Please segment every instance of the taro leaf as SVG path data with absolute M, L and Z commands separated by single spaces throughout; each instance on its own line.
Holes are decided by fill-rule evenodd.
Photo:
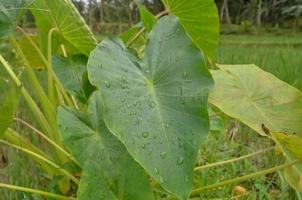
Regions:
M 157 20 L 155 16 L 149 11 L 148 10 L 145 6 L 141 5 L 143 6 L 139 6 L 139 8 L 140 18 L 144 25 L 147 31 L 149 32 L 151 31 L 153 26 L 156 22 Z
M 86 69 L 87 57 L 83 55 L 78 55 L 70 58 L 66 58 L 61 56 L 54 56 L 53 59 L 53 66 L 54 70 L 67 92 L 76 97 L 83 102 L 86 99 L 85 94 L 83 88 L 83 82 L 82 78 L 84 73 Z
M 59 127 L 64 143 L 78 161 L 83 169 L 83 176 L 81 180 L 78 192 L 78 200 L 122 199 L 126 200 L 139 199 L 153 200 L 153 196 L 148 181 L 147 177 L 144 171 L 133 159 L 127 151 L 123 144 L 114 136 L 108 131 L 102 118 L 103 114 L 102 102 L 98 93 L 96 93 L 91 97 L 88 109 L 88 114 L 80 113 L 78 111 L 65 107 L 60 107 L 58 111 L 58 119 Z
M 18 102 L 19 98 L 19 94 L 18 90 L 13 83 L 12 83 L 7 80 L 2 76 L 0 76 L 0 138 L 2 137 L 7 129 L 11 124 L 13 121 L 15 108 Z
M 218 45 L 219 31 L 219 20 L 217 8 L 214 0 L 162 0 L 165 6 L 167 11 L 171 14 L 176 15 L 179 19 L 181 23 L 196 45 L 209 57 L 214 57 L 217 45 Z
M 17 25 L 18 19 L 23 8 L 27 7 L 33 1 L 31 0 L 1 0 L 0 3 L 0 38 L 2 38 L 7 36 L 14 30 Z
M 84 20 L 70 0 L 35 0 L 33 4 L 31 12 L 32 12 L 35 18 L 37 26 L 40 32 L 42 40 L 41 44 L 45 46 L 43 46 L 44 53 L 47 46 L 47 38 L 49 30 L 53 28 L 58 28 L 61 36 L 63 39 L 62 43 L 67 46 L 73 46 L 75 49 L 88 56 L 91 50 L 95 47 L 97 42 L 92 33 L 89 29 Z
M 220 70 L 215 70 L 211 71 L 215 81 L 215 86 L 210 95 L 210 102 L 219 108 L 225 113 L 230 116 L 238 119 L 262 135 L 266 134 L 262 128 L 262 124 L 266 126 L 271 132 L 281 132 L 302 134 L 302 93 L 297 89 L 280 80 L 271 74 L 266 72 L 254 65 L 220 65 Z
M 207 102 L 208 94 L 213 82 L 209 72 L 206 67 L 203 56 L 200 51 L 191 41 L 175 16 L 167 16 L 160 19 L 151 32 L 144 58 L 142 62 L 128 52 L 121 40 L 114 38 L 106 38 L 92 53 L 88 62 L 88 72 L 91 83 L 101 89 L 104 106 L 104 118 L 107 126 L 113 134 L 123 142 L 131 154 L 145 169 L 151 175 L 166 189 L 182 199 L 186 199 L 191 191 L 192 183 L 193 168 L 200 143 L 207 136 L 209 129 L 209 120 L 207 110 Z
M 292 161 L 298 159 L 302 161 L 302 138 L 296 135 L 289 135 L 282 133 L 272 133 L 273 137 L 275 141 L 281 148 L 284 155 L 286 156 L 287 160 Z M 284 170 L 284 176 L 287 181 L 291 187 L 292 187 L 296 190 L 302 192 L 302 163 L 299 163 Z

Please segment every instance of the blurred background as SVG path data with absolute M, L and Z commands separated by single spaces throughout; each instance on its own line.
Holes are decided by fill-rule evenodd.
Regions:
M 302 90 L 302 84 L 300 75 L 302 71 L 302 0 L 215 0 L 218 10 L 221 23 L 220 33 L 221 31 L 220 45 L 217 51 L 216 62 L 227 64 L 246 64 L 253 63 L 276 75 L 281 79 Z M 140 21 L 136 1 L 141 1 L 152 13 L 156 14 L 164 9 L 161 0 L 72 0 L 79 11 L 99 40 L 99 41 L 107 35 L 121 33 Z M 23 27 L 35 30 L 33 17 L 29 12 L 23 19 Z

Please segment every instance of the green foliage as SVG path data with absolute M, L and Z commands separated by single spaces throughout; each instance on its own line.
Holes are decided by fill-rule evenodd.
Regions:
M 86 70 L 87 56 L 76 55 L 70 58 L 66 58 L 61 56 L 54 56 L 53 59 L 53 68 L 58 77 L 62 83 L 67 92 L 74 96 L 75 97 L 77 97 L 80 101 L 85 102 L 86 98 L 86 96 L 83 87 L 84 83 L 83 78 L 84 73 Z
M 28 6 L 32 1 L 33 0 L 1 0 L 0 3 L 0 38 L 2 38 L 8 36 L 11 32 L 15 31 L 14 30 L 17 25 L 18 19 L 19 18 L 21 13 L 22 13 L 22 8 L 24 8 Z
M 63 107 L 59 108 L 58 115 L 58 122 L 64 143 L 80 163 L 83 170 L 83 177 L 79 186 L 78 195 L 78 200 L 97 199 L 123 199 L 127 200 L 136 199 L 141 199 L 152 200 L 153 198 L 146 175 L 142 168 L 134 161 L 120 141 L 110 133 L 105 124 L 102 117 L 104 111 L 99 93 L 95 93 L 91 98 L 88 108 L 87 114 L 81 113 L 73 109 Z
M 91 82 L 101 90 L 105 108 L 104 118 L 107 126 L 126 146 L 131 154 L 146 170 L 154 178 L 165 188 L 183 199 L 187 197 L 191 189 L 192 178 L 194 162 L 200 142 L 207 134 L 209 128 L 207 112 L 207 96 L 212 84 L 212 79 L 206 67 L 201 53 L 190 40 L 175 16 L 161 18 L 150 34 L 150 38 L 145 53 L 145 58 L 141 61 L 129 53 L 121 41 L 115 38 L 109 38 L 104 40 L 92 53 L 88 63 L 88 71 Z
M 230 180 L 222 181 L 221 173 L 215 175 L 212 170 L 203 170 L 211 167 L 240 160 L 235 159 L 210 165 L 205 165 L 215 159 L 212 149 L 200 145 L 207 143 L 216 151 L 227 154 L 227 148 L 219 149 L 217 143 L 231 142 L 237 149 L 243 148 L 240 140 L 236 146 L 232 141 L 236 140 L 239 123 L 235 122 L 225 131 L 231 117 L 238 119 L 262 135 L 267 136 L 264 140 L 270 143 L 272 138 L 282 151 L 290 165 L 284 172 L 284 177 L 294 189 L 301 192 L 302 164 L 296 162 L 302 159 L 301 141 L 302 117 L 301 109 L 302 100 L 300 91 L 254 65 L 217 65 L 221 69 L 208 71 L 203 51 L 210 58 L 214 57 L 218 41 L 218 13 L 213 0 L 162 0 L 167 10 L 155 16 L 144 7 L 139 7 L 141 22 L 126 32 L 120 37 L 107 37 L 98 47 L 90 30 L 70 0 L 36 0 L 30 8 L 35 18 L 39 32 L 32 37 L 19 29 L 26 37 L 15 40 L 12 31 L 17 23 L 19 14 L 15 6 L 22 1 L 15 2 L 3 1 L 0 5 L 0 21 L 6 20 L 0 28 L 0 33 L 4 36 L 11 34 L 11 41 L 21 64 L 25 66 L 26 77 L 22 81 L 1 54 L 0 62 L 13 80 L 18 85 L 30 111 L 34 116 L 40 127 L 36 127 L 20 119 L 15 119 L 46 140 L 49 146 L 32 143 L 12 128 L 8 128 L 13 118 L 15 104 L 18 100 L 15 90 L 9 90 L 1 85 L 0 132 L 4 138 L 0 142 L 23 151 L 32 156 L 50 176 L 48 188 L 64 195 L 44 193 L 48 197 L 55 196 L 60 199 L 69 199 L 76 195 L 78 200 L 122 199 L 126 200 L 155 199 L 178 199 L 217 197 L 217 193 L 206 196 L 205 191 L 210 188 L 214 189 L 288 167 L 288 163 L 242 177 L 242 165 L 234 164 L 231 170 L 240 177 L 225 176 Z M 47 83 L 37 78 L 33 68 L 42 66 L 47 68 Z M 258 169 L 253 162 L 244 162 L 245 173 Z M 274 156 L 270 154 L 272 160 L 277 164 L 282 156 Z M 254 184 L 258 191 L 263 191 L 257 180 Z M 26 90 L 28 81 L 33 87 L 32 91 Z M 257 143 L 261 137 L 253 137 L 253 143 Z M 44 85 L 48 86 L 48 97 L 44 91 Z M 214 105 L 208 106 L 208 96 L 211 91 L 210 103 Z M 239 159 L 255 156 L 255 152 Z M 214 76 L 215 86 L 212 92 L 213 80 L 210 73 Z M 33 189 L 25 189 L 30 192 L 40 193 Z M 14 189 L 22 190 L 15 186 L 9 186 Z M 217 138 L 216 144 L 211 138 Z M 209 121 L 208 109 L 211 117 Z M 239 157 L 236 153 L 232 157 Z M 261 153 L 269 151 L 265 149 Z
M 71 49 L 68 53 L 72 53 L 79 52 L 88 56 L 90 52 L 96 45 L 96 40 L 93 35 L 73 4 L 68 0 L 35 0 L 32 6 L 32 12 L 35 18 L 37 27 L 39 28 L 42 48 L 44 52 L 46 52 L 47 42 L 49 32 L 52 28 L 56 28 L 61 37 L 56 39 L 60 41 L 57 45 L 61 42 L 62 43 Z
M 281 81 L 274 76 L 262 70 L 258 67 L 254 65 L 219 65 L 220 69 L 211 71 L 215 81 L 215 87 L 210 96 L 210 102 L 219 108 L 228 115 L 238 119 L 255 130 L 257 132 L 263 135 L 268 135 L 263 130 L 263 125 L 273 132 L 280 131 L 299 134 L 300 130 L 302 130 L 302 122 L 301 124 L 302 115 L 300 108 L 302 104 L 302 96 L 299 90 Z
M 157 20 L 155 16 L 149 11 L 148 11 L 146 7 L 142 6 L 140 6 L 139 9 L 140 16 L 141 20 L 146 28 L 146 29 L 149 33 L 151 31 L 153 26 L 156 22 Z
M 217 9 L 214 0 L 162 0 L 168 12 L 178 17 L 181 23 L 194 42 L 206 55 L 210 57 L 214 57 L 218 43 L 219 31 L 219 19 Z
M 6 130 L 11 124 L 13 121 L 15 108 L 18 102 L 19 98 L 19 91 L 10 81 L 5 78 L 5 76 L 0 76 L 0 86 L 1 84 L 0 91 L 0 138 L 2 138 Z
M 301 137 L 294 135 L 289 135 L 282 133 L 273 133 L 273 135 L 277 144 L 279 145 L 282 150 L 284 155 L 286 156 L 288 160 L 291 160 L 298 159 L 302 161 L 302 141 Z M 292 166 L 291 167 L 284 170 L 284 174 L 285 178 L 290 185 L 292 187 L 296 190 L 302 192 L 302 165 L 300 162 L 299 164 Z

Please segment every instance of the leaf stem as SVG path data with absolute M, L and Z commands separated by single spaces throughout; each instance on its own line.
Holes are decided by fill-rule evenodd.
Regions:
M 298 159 L 287 163 L 286 163 L 267 169 L 257 172 L 246 175 L 232 179 L 231 179 L 217 183 L 199 188 L 192 191 L 191 196 L 193 196 L 202 193 L 202 192 L 218 188 L 221 188 L 227 185 L 240 183 L 241 182 L 254 178 L 271 173 L 287 168 L 300 162 L 302 162 Z
M 48 63 L 47 67 L 48 71 L 48 96 L 53 105 L 55 104 L 54 87 L 53 75 L 52 62 L 52 39 L 53 33 L 58 31 L 58 29 L 56 28 L 51 28 L 48 34 L 48 48 L 47 53 Z
M 75 183 L 78 185 L 79 184 L 79 180 L 67 171 L 48 159 L 32 151 L 25 148 L 20 147 L 16 145 L 10 143 L 4 140 L 0 140 L 0 142 L 14 148 L 22 151 L 32 156 L 41 160 L 58 170 L 63 174 L 64 174 L 69 178 Z
M 14 119 L 14 120 L 19 122 L 29 128 L 37 134 L 48 142 L 53 146 L 63 153 L 64 154 L 70 159 L 75 162 L 79 167 L 80 165 L 74 157 L 60 146 L 48 137 L 43 133 L 36 128 L 32 126 L 32 125 L 21 119 L 17 118 Z
M 274 149 L 274 147 L 270 147 L 263 149 L 256 152 L 251 153 L 237 158 L 234 158 L 229 160 L 223 161 L 218 162 L 205 165 L 201 166 L 195 167 L 194 171 L 196 171 L 212 167 L 214 167 L 226 164 L 231 163 L 238 161 L 255 156 L 261 154 L 265 153 Z
M 131 38 L 129 42 L 127 42 L 127 47 L 129 47 L 143 34 L 146 30 L 146 28 L 144 27 L 142 28 L 141 28 L 139 32 L 132 38 Z M 161 12 L 155 16 L 156 18 L 157 19 L 158 19 L 163 16 L 169 13 L 168 12 L 168 11 L 165 10 Z
M 75 200 L 75 198 L 71 197 L 67 197 L 60 195 L 52 193 L 51 193 L 44 191 L 31 188 L 29 188 L 13 185 L 2 183 L 0 183 L 0 188 L 4 188 L 14 190 L 25 192 L 38 194 L 49 197 L 50 198 L 61 200 Z

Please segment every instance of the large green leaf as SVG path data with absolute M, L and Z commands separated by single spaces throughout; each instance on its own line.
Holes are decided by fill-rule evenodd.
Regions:
M 220 65 L 220 70 L 215 70 L 211 71 L 215 81 L 215 87 L 210 96 L 210 102 L 219 108 L 228 115 L 238 119 L 255 130 L 257 132 L 263 135 L 267 135 L 263 130 L 263 125 L 273 132 L 277 132 L 296 133 L 301 135 L 302 131 L 302 93 L 297 89 L 280 80 L 271 74 L 266 72 L 254 65 L 235 65 L 231 66 L 227 65 Z
M 81 165 L 83 169 L 83 176 L 81 180 L 78 192 L 78 200 L 99 200 L 122 199 L 126 200 L 141 199 L 152 200 L 153 196 L 148 181 L 147 177 L 144 171 L 132 158 L 124 146 L 116 137 L 112 135 L 106 127 L 102 117 L 103 113 L 102 102 L 98 93 L 95 93 L 91 98 L 87 114 L 81 113 L 73 109 L 65 107 L 60 107 L 58 111 L 58 119 L 59 127 L 64 143 Z
M 27 7 L 32 1 L 33 0 L 1 0 L 0 3 L 0 38 L 8 36 L 15 28 L 18 22 L 18 18 L 22 9 L 23 8 Z
M 51 28 L 58 28 L 60 34 L 63 39 L 62 43 L 68 46 L 72 46 L 85 55 L 89 55 L 90 51 L 96 46 L 96 40 L 86 24 L 84 20 L 70 0 L 35 0 L 32 6 L 33 9 L 31 11 L 35 17 L 37 28 L 38 26 L 42 39 L 42 43 L 44 52 L 45 52 L 47 41 L 47 37 L 48 33 Z
M 167 16 L 160 19 L 151 32 L 145 53 L 145 57 L 142 61 L 130 54 L 120 39 L 112 38 L 105 39 L 92 53 L 88 62 L 88 72 L 91 83 L 101 89 L 105 109 L 104 118 L 107 126 L 113 134 L 117 136 L 126 146 L 131 155 L 144 167 L 147 172 L 159 182 L 166 189 L 181 198 L 186 199 L 191 190 L 193 169 L 200 142 L 207 136 L 209 129 L 209 120 L 207 110 L 207 104 L 208 94 L 213 82 L 209 72 L 206 67 L 203 56 L 200 51 L 191 41 L 175 16 Z
M 214 0 L 162 0 L 168 12 L 177 16 L 185 29 L 195 43 L 206 55 L 210 57 L 214 57 L 217 45 L 218 45 L 219 31 L 219 19 L 217 10 L 216 5 Z
M 280 80 L 271 74 L 266 72 L 254 65 L 220 65 L 220 70 L 211 71 L 215 81 L 215 87 L 210 96 L 210 102 L 219 108 L 228 115 L 238 119 L 262 135 L 273 133 L 270 137 L 274 138 L 275 142 L 281 147 L 283 153 L 290 162 L 298 158 L 301 159 L 301 147 L 302 113 L 302 97 L 301 92 L 297 89 Z M 302 187 L 302 164 L 297 164 L 289 168 L 285 169 L 284 174 L 286 179 L 291 186 L 297 190 L 301 191 Z M 276 134 L 272 132 L 295 133 L 299 135 L 285 135 L 281 133 Z

